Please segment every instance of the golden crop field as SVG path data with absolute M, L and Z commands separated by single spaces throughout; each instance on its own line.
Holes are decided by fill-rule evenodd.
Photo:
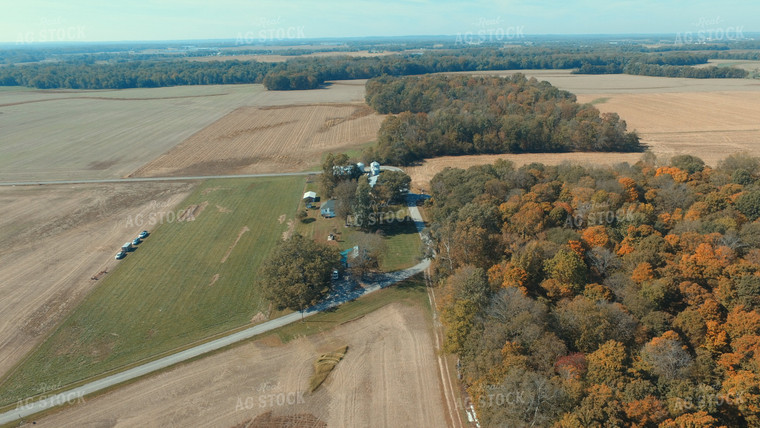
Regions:
M 258 173 L 292 171 L 300 171 L 318 166 L 322 153 L 365 143 L 374 139 L 384 117 L 374 113 L 366 104 L 323 104 L 296 106 L 264 107 L 246 107 L 240 108 L 218 120 L 135 172 L 133 176 L 179 176 L 210 175 L 228 173 Z

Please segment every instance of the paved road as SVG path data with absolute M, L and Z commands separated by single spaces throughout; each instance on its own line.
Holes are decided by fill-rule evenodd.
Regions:
M 367 287 L 363 288 L 346 281 L 321 303 L 302 312 L 298 312 L 274 319 L 241 331 L 112 375 L 35 402 L 25 401 L 15 409 L 0 415 L 0 425 L 7 424 L 65 403 L 75 403 L 85 396 L 185 361 L 270 331 L 343 304 L 401 281 L 426 270 L 430 264 L 430 260 L 426 259 L 413 267 L 395 272 L 380 274 L 373 277 Z M 420 234 L 424 228 L 424 222 L 416 206 L 417 195 L 410 195 L 408 199 L 409 211 Z
M 302 312 L 298 312 L 274 319 L 247 329 L 168 356 L 86 384 L 42 400 L 21 405 L 17 409 L 0 414 L 0 425 L 6 424 L 65 403 L 76 403 L 82 397 L 176 364 L 273 330 L 311 316 L 394 284 L 426 270 L 430 265 L 430 260 L 425 260 L 410 268 L 381 275 L 375 278 L 370 286 L 365 288 L 357 287 L 352 287 L 351 291 L 342 290 L 335 293 L 323 302 Z

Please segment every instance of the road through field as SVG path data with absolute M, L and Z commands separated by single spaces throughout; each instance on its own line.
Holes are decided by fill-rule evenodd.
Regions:
M 430 266 L 430 260 L 426 259 L 411 268 L 378 275 L 364 288 L 346 282 L 343 287 L 337 289 L 323 302 L 302 312 L 295 312 L 209 342 L 162 358 L 52 396 L 38 401 L 24 401 L 16 409 L 0 414 L 0 425 L 22 420 L 26 417 L 66 403 L 72 403 L 80 398 L 125 382 L 191 359 L 301 320 L 359 298 L 404 280 L 424 271 Z M 410 213 L 420 233 L 424 227 L 424 222 L 416 207 L 410 208 Z M 410 199 L 410 205 L 414 199 L 413 195 Z

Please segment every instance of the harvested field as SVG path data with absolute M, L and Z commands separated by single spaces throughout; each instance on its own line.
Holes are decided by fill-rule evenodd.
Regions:
M 106 279 L 120 262 L 113 259 L 123 242 L 133 239 L 141 230 L 153 228 L 148 224 L 135 224 L 134 218 L 148 219 L 152 213 L 169 210 L 189 193 L 193 185 L 182 183 L 127 183 L 123 184 L 0 188 L 0 243 L 0 275 L 3 279 L 0 283 L 0 355 L 0 378 L 36 345 L 97 285 Z
M 642 94 L 637 93 L 581 95 L 577 96 L 580 102 L 589 102 L 601 98 L 604 102 L 596 103 L 596 107 L 603 112 L 617 112 L 628 124 L 629 129 L 634 129 L 638 131 L 642 139 L 658 157 L 668 158 L 678 154 L 692 154 L 700 157 L 708 164 L 714 166 L 729 154 L 739 152 L 746 152 L 760 157 L 760 93 L 741 91 L 717 91 L 713 92 Z
M 134 172 L 133 176 L 186 176 L 234 173 L 238 174 L 298 171 L 318 166 L 322 152 L 363 144 L 374 139 L 384 117 L 374 113 L 365 104 L 317 104 L 315 105 L 271 107 L 246 107 L 238 109 L 205 128 L 166 153 Z
M 645 144 L 663 161 L 677 154 L 690 154 L 698 156 L 712 166 L 731 153 L 744 152 L 760 157 L 760 86 L 760 81 L 749 79 L 688 79 L 622 75 L 573 75 L 569 71 L 553 70 L 524 70 L 527 76 L 548 81 L 558 87 L 575 93 L 580 103 L 592 103 L 602 112 L 616 112 L 627 122 L 629 130 L 636 130 Z M 534 162 L 556 165 L 564 161 L 611 165 L 622 162 L 635 163 L 642 155 L 637 153 L 567 153 L 563 154 L 517 154 L 447 157 L 425 160 L 421 165 L 404 169 L 412 176 L 414 188 L 428 189 L 428 182 L 436 173 L 446 167 L 466 168 L 474 165 L 489 164 L 500 158 L 510 160 L 518 166 Z M 480 72 L 474 74 L 513 75 L 516 71 Z
M 187 86 L 163 88 L 86 91 L 64 90 L 39 90 L 15 87 L 0 87 L 0 181 L 11 182 L 17 181 L 116 178 L 127 175 L 231 112 L 243 106 L 257 107 L 321 103 L 363 103 L 365 81 L 352 81 L 345 84 L 334 82 L 323 89 L 307 91 L 267 91 L 260 85 Z
M 393 303 L 325 333 L 296 339 L 282 346 L 273 337 L 243 345 L 130 384 L 36 421 L 39 426 L 207 426 L 222 427 L 245 426 L 244 422 L 307 422 L 309 426 L 352 427 L 397 426 L 422 427 L 447 427 L 430 322 L 425 310 L 403 303 Z M 349 350 L 319 389 L 312 394 L 307 393 L 314 357 L 348 344 Z

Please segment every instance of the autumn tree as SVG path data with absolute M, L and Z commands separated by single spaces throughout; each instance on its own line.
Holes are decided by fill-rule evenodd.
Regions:
M 355 200 L 356 197 L 357 181 L 351 180 L 345 180 L 338 183 L 334 188 L 333 193 L 333 197 L 335 200 L 335 215 L 343 219 L 344 221 L 352 214 Z
M 486 275 L 482 269 L 471 266 L 466 266 L 459 269 L 446 281 L 441 302 L 441 316 L 446 328 L 446 348 L 451 352 L 458 352 L 464 349 L 464 345 L 472 328 L 474 317 L 484 308 L 488 301 L 489 287 Z

